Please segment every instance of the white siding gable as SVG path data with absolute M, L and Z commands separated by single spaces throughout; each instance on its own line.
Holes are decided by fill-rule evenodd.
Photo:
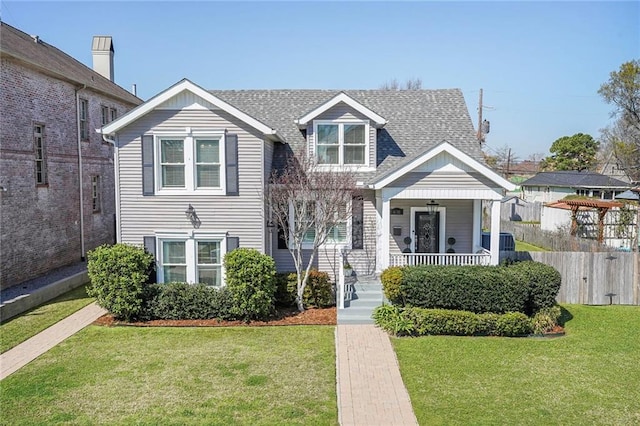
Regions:
M 218 107 L 199 96 L 187 90 L 185 90 L 160 104 L 156 109 L 181 110 L 216 110 Z

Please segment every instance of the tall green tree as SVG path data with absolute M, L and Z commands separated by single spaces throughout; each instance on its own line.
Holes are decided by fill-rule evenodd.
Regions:
M 596 154 L 598 150 L 599 144 L 593 137 L 587 134 L 579 133 L 572 136 L 564 136 L 556 140 L 552 145 L 550 149 L 551 155 L 545 158 L 542 162 L 542 166 L 543 170 L 586 170 L 593 169 L 596 164 Z

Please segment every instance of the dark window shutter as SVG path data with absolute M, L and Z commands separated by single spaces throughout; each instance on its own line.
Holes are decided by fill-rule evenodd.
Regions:
M 154 256 L 155 259 L 156 255 L 156 238 L 153 236 L 145 236 L 144 238 L 143 236 L 144 242 L 144 247 L 146 251 Z
M 225 160 L 226 170 L 226 195 L 239 195 L 238 168 L 238 137 L 234 134 L 227 134 L 225 138 L 226 150 Z
M 227 253 L 228 253 L 238 248 L 239 248 L 239 237 L 227 237 Z
M 363 219 L 364 221 L 363 196 L 355 196 L 352 200 L 352 249 L 363 249 L 363 242 L 364 226 Z
M 289 235 L 288 228 L 286 232 L 285 231 L 280 224 L 278 224 L 277 229 L 277 233 L 278 243 L 277 248 L 280 249 L 288 249 L 288 239 Z
M 141 137 L 142 157 L 142 177 L 143 195 L 154 195 L 154 165 L 153 142 L 153 135 L 144 135 Z
M 156 238 L 153 236 L 143 236 L 144 246 L 145 250 L 149 253 L 153 255 L 154 261 L 156 258 Z M 155 261 L 153 271 L 150 272 L 150 282 L 154 283 L 157 281 L 155 265 Z

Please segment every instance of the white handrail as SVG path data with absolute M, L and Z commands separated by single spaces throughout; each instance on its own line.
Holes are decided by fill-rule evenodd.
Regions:
M 342 252 L 341 253 L 338 270 L 338 276 L 336 281 L 338 286 L 337 297 L 337 305 L 338 309 L 344 309 L 345 293 L 345 288 L 344 265 L 344 260 Z

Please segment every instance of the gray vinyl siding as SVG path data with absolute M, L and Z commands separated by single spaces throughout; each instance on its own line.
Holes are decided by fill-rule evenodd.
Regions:
M 476 189 L 491 189 L 495 187 L 495 183 L 483 175 L 477 172 L 468 172 L 460 171 L 458 172 L 410 172 L 388 185 L 388 187 L 397 187 L 411 189 L 455 189 L 459 188 Z
M 373 191 L 367 191 L 364 195 L 363 205 L 364 213 L 363 217 L 364 223 L 364 245 L 363 249 L 353 250 L 348 250 L 347 258 L 356 273 L 361 275 L 374 273 L 376 264 L 376 212 L 374 204 L 374 195 Z M 339 256 L 339 251 L 331 248 L 325 250 L 321 248 L 313 262 L 313 267 L 319 270 L 327 272 L 333 277 L 334 271 L 337 272 Z M 295 271 L 293 259 L 288 249 L 278 249 L 277 232 L 276 228 L 273 228 L 272 249 L 272 255 L 275 261 L 278 272 L 286 272 Z M 304 250 L 304 260 L 306 266 L 310 255 L 310 250 Z
M 262 192 L 264 173 L 263 162 L 262 135 L 239 120 L 221 111 L 201 110 L 156 110 L 129 125 L 118 134 L 119 154 L 119 167 L 120 225 L 122 242 L 142 244 L 143 237 L 164 230 L 178 231 L 194 229 L 183 213 L 191 203 L 202 223 L 197 232 L 226 233 L 240 238 L 240 246 L 264 250 L 263 234 L 264 222 Z M 183 129 L 190 126 L 194 131 L 200 128 L 210 130 L 219 129 L 238 136 L 239 184 L 239 196 L 192 194 L 142 196 L 141 135 L 153 131 Z
M 377 129 L 372 124 L 368 118 L 354 109 L 343 103 L 339 103 L 314 119 L 315 120 L 351 120 L 355 119 L 365 121 L 369 123 L 369 167 L 375 167 L 376 165 Z M 313 121 L 307 126 L 307 135 L 309 154 L 313 154 L 314 153 L 313 149 L 315 142 L 314 126 Z
M 440 207 L 446 207 L 445 220 L 445 241 L 450 237 L 454 237 L 456 242 L 453 248 L 457 253 L 472 253 L 473 221 L 469 218 L 473 218 L 473 200 L 439 200 Z M 403 215 L 390 215 L 390 254 L 401 254 L 403 249 L 407 247 L 404 242 L 405 237 L 415 238 L 411 233 L 411 207 L 424 207 L 426 202 L 421 202 L 424 200 L 392 200 L 389 208 L 399 208 L 403 209 Z M 402 227 L 402 232 L 401 236 L 393 236 L 393 227 Z M 450 246 L 446 245 L 441 251 L 445 251 Z

